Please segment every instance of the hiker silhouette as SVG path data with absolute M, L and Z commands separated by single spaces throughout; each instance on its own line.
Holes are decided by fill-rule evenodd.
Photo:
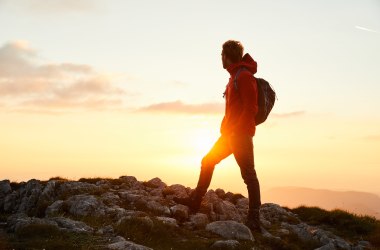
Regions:
M 208 153 L 203 158 L 201 162 L 201 169 L 197 186 L 188 198 L 175 198 L 175 202 L 189 206 L 190 210 L 194 213 L 198 211 L 200 207 L 202 199 L 206 192 L 210 184 L 215 166 L 223 160 L 232 154 L 240 168 L 241 175 L 247 187 L 249 202 L 249 209 L 247 219 L 245 224 L 252 230 L 261 232 L 259 216 L 261 203 L 260 192 L 260 187 L 255 168 L 254 161 L 254 154 L 253 137 L 256 131 L 255 116 L 258 111 L 258 106 L 257 102 L 258 98 L 257 83 L 253 75 L 257 72 L 257 62 L 247 53 L 243 56 L 244 47 L 239 41 L 229 40 L 223 44 L 221 52 L 223 68 L 229 72 L 230 77 L 224 93 L 225 103 L 225 112 L 220 129 L 221 134 Z M 236 83 L 239 87 L 235 89 L 234 81 L 237 75 Z

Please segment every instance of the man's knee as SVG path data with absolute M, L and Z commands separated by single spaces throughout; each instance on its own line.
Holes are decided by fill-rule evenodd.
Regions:
M 207 155 L 202 158 L 201 165 L 202 169 L 211 169 L 211 168 L 213 169 L 217 163 L 215 161 L 212 156 L 208 155 Z

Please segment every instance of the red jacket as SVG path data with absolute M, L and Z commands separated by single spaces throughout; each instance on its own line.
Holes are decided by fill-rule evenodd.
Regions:
M 257 84 L 255 79 L 253 76 L 257 71 L 257 63 L 248 53 L 243 56 L 242 61 L 230 65 L 227 70 L 230 74 L 229 82 L 226 87 L 225 98 L 226 102 L 225 113 L 221 126 L 220 131 L 223 135 L 228 135 L 232 133 L 247 134 L 254 137 L 256 128 L 255 121 L 255 116 L 258 110 L 257 99 Z M 240 67 L 244 67 L 249 70 L 244 70 L 240 72 L 237 81 L 238 89 L 235 88 L 234 83 L 235 75 Z

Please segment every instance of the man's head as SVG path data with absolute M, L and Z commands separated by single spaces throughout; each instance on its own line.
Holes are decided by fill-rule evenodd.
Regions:
M 241 61 L 243 54 L 244 48 L 242 44 L 238 41 L 232 40 L 228 40 L 223 44 L 222 49 L 222 54 L 221 52 L 222 58 L 223 68 L 225 68 L 225 69 L 230 65 L 237 62 Z

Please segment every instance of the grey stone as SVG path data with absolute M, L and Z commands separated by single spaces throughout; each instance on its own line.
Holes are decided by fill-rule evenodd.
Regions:
M 217 221 L 210 223 L 206 226 L 206 230 L 222 236 L 223 238 L 241 240 L 249 240 L 254 241 L 254 239 L 252 234 L 249 228 L 243 224 L 235 221 L 230 220 L 228 221 Z
M 0 181 L 0 205 L 2 200 L 5 196 L 6 196 L 12 192 L 11 183 L 10 184 L 9 180 L 4 180 Z
M 313 250 L 336 250 L 336 249 L 333 243 L 329 243 L 327 244 Z
M 197 213 L 194 215 L 190 215 L 190 217 L 189 219 L 193 226 L 197 229 L 201 229 L 205 228 L 209 221 L 207 215 L 202 213 Z
M 3 208 L 5 212 L 11 213 L 15 211 L 17 211 L 18 207 L 17 202 L 19 198 L 19 192 L 15 191 L 13 191 L 13 192 L 7 195 L 4 200 Z
M 45 215 L 49 217 L 56 216 L 62 213 L 63 213 L 63 207 L 64 201 L 60 200 L 58 200 L 56 201 L 46 208 L 45 213 Z
M 289 230 L 281 228 L 278 230 L 278 233 L 281 235 L 289 235 L 290 234 Z
M 176 219 L 168 217 L 156 217 L 156 219 L 166 225 L 177 227 L 178 225 L 177 221 L 176 220 Z
M 7 226 L 10 232 L 15 232 L 17 233 L 23 229 L 31 225 L 47 225 L 59 229 L 57 223 L 48 219 L 43 218 L 29 217 L 24 213 L 18 213 L 12 215 L 7 218 Z
M 91 216 L 98 217 L 105 216 L 106 214 L 106 210 L 105 205 L 94 196 L 92 195 L 75 195 L 71 197 L 64 203 L 69 207 L 69 210 L 70 214 L 77 216 Z
M 79 221 L 76 221 L 68 218 L 62 217 L 52 217 L 54 218 L 49 218 L 50 221 L 53 221 L 57 223 L 59 227 L 65 231 L 73 232 L 78 233 L 93 233 L 94 229 L 83 222 Z
M 215 191 L 215 192 L 220 199 L 223 199 L 225 195 L 225 191 L 223 189 L 217 188 Z
M 163 189 L 163 195 L 171 197 L 185 198 L 189 197 L 189 193 L 187 188 L 182 185 L 178 184 L 174 184 L 169 186 L 168 186 Z
M 25 191 L 22 196 L 20 206 L 19 204 L 18 211 L 20 213 L 25 213 L 31 215 L 35 214 L 36 210 L 36 205 L 39 199 L 39 197 L 42 191 L 42 187 L 41 182 L 35 179 L 32 179 L 27 182 L 25 187 Z
M 101 200 L 105 205 L 110 206 L 120 205 L 120 197 L 118 195 L 111 192 L 106 192 L 101 195 Z
M 213 190 L 209 190 L 205 195 L 202 201 L 200 211 L 206 213 L 212 221 L 221 220 L 234 220 L 239 222 L 243 222 L 242 217 L 241 217 L 239 212 L 235 206 L 235 205 L 228 201 L 220 199 L 217 195 Z
M 211 249 L 218 250 L 229 250 L 238 249 L 240 244 L 237 240 L 220 240 L 215 242 L 211 245 Z
M 160 178 L 156 177 L 146 182 L 145 183 L 146 186 L 153 188 L 165 188 L 167 186 Z
M 114 232 L 113 227 L 111 225 L 107 225 L 107 226 L 101 228 L 97 230 L 96 234 L 100 235 L 109 234 L 113 234 Z
M 180 204 L 178 204 L 171 207 L 170 210 L 172 214 L 176 219 L 180 221 L 184 221 L 188 219 L 189 215 L 189 208 L 187 206 Z
M 94 184 L 84 182 L 70 181 L 66 181 L 62 183 L 61 183 L 57 189 L 56 190 L 56 195 L 61 199 L 65 199 L 72 196 L 82 194 L 98 194 L 102 193 L 102 189 L 98 186 Z
M 170 216 L 171 214 L 170 209 L 166 206 L 163 205 L 156 201 L 150 200 L 152 201 L 147 201 L 145 204 L 146 208 L 150 211 L 157 215 L 165 215 Z
M 132 241 L 128 241 L 124 240 L 125 241 L 121 241 L 107 245 L 108 249 L 117 250 L 152 250 L 154 249 L 145 246 L 134 243 Z

